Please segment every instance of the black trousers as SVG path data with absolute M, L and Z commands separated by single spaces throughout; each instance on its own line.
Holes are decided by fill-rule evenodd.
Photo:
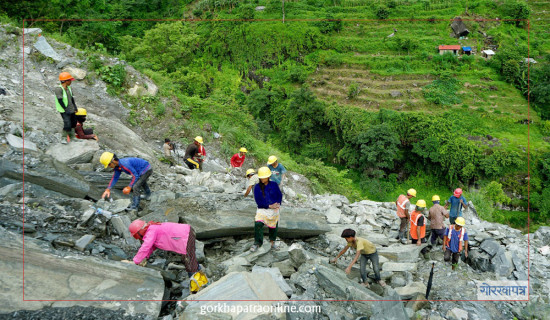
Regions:
M 147 179 L 152 175 L 153 170 L 152 168 L 148 170 L 141 176 L 140 176 L 132 188 L 133 196 L 135 196 L 139 197 L 141 194 L 142 187 L 146 194 L 150 194 L 150 189 L 147 183 Z
M 461 253 L 457 252 L 455 253 L 448 249 L 447 248 L 444 254 L 444 260 L 447 262 L 451 260 L 451 255 L 452 257 L 452 264 L 457 264 L 459 260 Z
M 71 130 L 76 127 L 77 121 L 77 119 L 75 113 L 69 113 L 65 112 L 60 114 L 63 120 L 63 130 L 67 132 L 73 131 Z

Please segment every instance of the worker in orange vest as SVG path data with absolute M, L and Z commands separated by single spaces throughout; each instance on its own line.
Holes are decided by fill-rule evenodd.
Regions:
M 401 194 L 398 198 L 396 202 L 397 211 L 396 214 L 400 219 L 400 224 L 399 233 L 396 239 L 401 240 L 402 243 L 406 243 L 405 235 L 407 231 L 407 221 L 409 220 L 409 216 L 410 200 L 412 197 L 416 197 L 416 190 L 411 188 L 407 191 L 407 195 Z
M 426 201 L 421 199 L 416 202 L 415 210 L 411 213 L 410 218 L 410 235 L 412 239 L 412 243 L 418 246 L 426 242 L 425 233 L 426 235 L 426 220 L 422 213 L 422 211 L 426 209 Z
M 465 223 L 465 219 L 462 217 L 457 217 L 454 225 L 450 225 L 445 231 L 443 250 L 444 252 L 444 260 L 449 263 L 452 255 L 452 270 L 455 270 L 455 268 L 458 263 L 461 252 L 464 247 L 465 258 L 469 257 L 468 256 L 468 235 L 464 227 Z

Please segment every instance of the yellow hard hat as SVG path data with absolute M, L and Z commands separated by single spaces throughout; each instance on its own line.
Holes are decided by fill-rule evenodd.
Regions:
M 76 113 L 75 114 L 75 115 L 80 116 L 86 116 L 87 114 L 87 112 L 85 108 L 78 108 Z
M 417 190 L 410 188 L 412 189 L 407 190 L 407 194 L 412 196 L 415 197 L 416 197 L 417 192 L 415 191 Z
M 247 149 L 243 147 L 241 148 L 240 148 L 239 152 L 247 153 Z
M 271 176 L 271 170 L 267 167 L 261 167 L 258 171 L 258 177 L 261 178 L 267 178 Z
M 455 222 L 457 225 L 464 226 L 465 224 L 466 223 L 464 218 L 463 217 L 459 217 L 457 218 L 456 218 Z
M 200 136 L 198 136 L 193 139 L 201 144 L 203 144 L 203 138 Z
M 114 154 L 110 152 L 105 152 L 101 155 L 100 159 L 100 163 L 104 165 L 104 166 L 106 169 L 111 162 L 114 157 Z
M 432 198 L 432 202 L 435 201 L 440 201 L 440 197 L 438 195 L 434 195 Z
M 255 173 L 255 170 L 253 169 L 249 169 L 246 171 L 246 175 L 245 176 L 247 177 L 251 174 Z
M 417 201 L 416 204 L 417 207 L 426 208 L 426 204 L 425 200 L 420 199 L 420 200 Z
M 269 157 L 267 163 L 268 165 L 272 164 L 277 161 L 277 157 L 273 155 Z

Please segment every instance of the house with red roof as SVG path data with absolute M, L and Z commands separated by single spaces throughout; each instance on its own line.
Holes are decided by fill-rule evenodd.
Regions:
M 455 54 L 456 56 L 461 48 L 461 46 L 459 45 L 440 45 L 439 47 L 439 51 L 441 55 L 442 55 L 449 52 Z

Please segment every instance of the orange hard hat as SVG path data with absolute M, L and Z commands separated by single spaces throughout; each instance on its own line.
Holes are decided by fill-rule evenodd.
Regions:
M 66 81 L 71 80 L 71 81 L 75 80 L 71 75 L 71 74 L 67 72 L 63 72 L 59 74 L 59 80 L 62 81 Z
M 140 239 L 141 237 L 138 233 L 145 225 L 146 224 L 145 221 L 138 219 L 136 220 L 134 220 L 129 226 L 129 230 L 132 236 L 137 239 Z

